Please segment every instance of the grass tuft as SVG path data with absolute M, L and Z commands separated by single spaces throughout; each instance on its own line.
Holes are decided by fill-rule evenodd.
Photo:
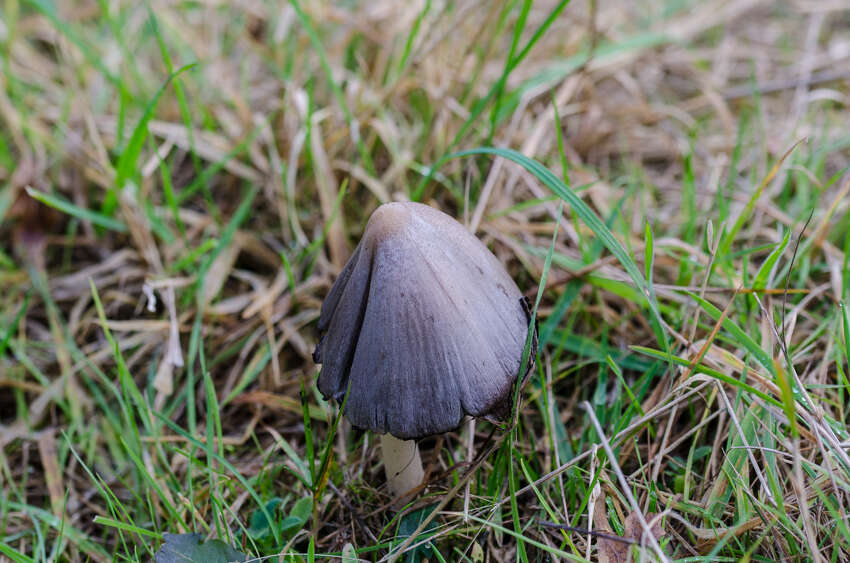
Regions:
M 148 3 L 5 1 L 0 38 L 0 561 L 133 561 L 153 558 L 169 534 L 199 534 L 257 558 L 291 561 L 506 561 L 636 559 L 683 561 L 850 561 L 850 416 L 850 135 L 847 131 L 847 13 L 839 4 L 650 0 L 632 5 L 587 1 L 435 2 Z M 420 442 L 428 480 L 407 507 L 397 511 L 386 487 L 375 437 L 350 426 L 317 390 L 313 353 L 321 304 L 377 205 L 392 200 L 421 200 L 465 221 L 504 264 L 534 307 L 539 346 L 526 385 L 516 391 L 513 423 L 501 426 L 482 420 Z

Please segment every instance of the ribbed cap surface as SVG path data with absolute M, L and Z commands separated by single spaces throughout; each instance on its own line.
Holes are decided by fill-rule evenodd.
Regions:
M 350 390 L 345 413 L 353 425 L 411 440 L 457 428 L 464 415 L 504 417 L 509 411 L 512 387 L 518 373 L 528 328 L 528 312 L 522 294 L 495 256 L 474 236 L 450 216 L 419 203 L 388 203 L 378 208 L 369 220 L 364 236 L 323 303 L 318 327 L 322 337 L 313 358 L 323 366 L 317 385 L 324 396 L 342 402 L 350 382 Z

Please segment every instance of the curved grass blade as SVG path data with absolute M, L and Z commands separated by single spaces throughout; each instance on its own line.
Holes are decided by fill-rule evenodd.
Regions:
M 43 204 L 84 221 L 90 222 L 93 225 L 101 227 L 118 232 L 127 232 L 127 227 L 123 222 L 103 214 L 79 206 L 61 197 L 39 191 L 27 186 L 26 191 L 29 196 Z
M 4 332 L 0 338 L 0 359 L 4 355 L 10 338 L 18 329 L 19 324 L 28 309 L 31 292 L 28 291 L 25 295 L 23 302 L 19 308 L 12 321 L 4 330 Z
M 495 523 L 478 517 L 473 515 L 469 515 L 470 520 L 492 529 L 511 536 L 517 541 L 534 547 L 553 556 L 558 560 L 565 560 L 583 562 L 589 561 L 581 557 L 535 540 L 510 529 Z
M 4 555 L 12 561 L 16 563 L 35 563 L 36 560 L 22 553 L 3 543 L 0 543 L 0 554 Z
M 740 343 L 771 375 L 776 376 L 775 366 L 773 360 L 758 343 L 754 341 L 751 337 L 732 320 L 727 317 L 722 320 L 722 326 L 732 335 L 736 342 Z M 696 301 L 702 308 L 706 312 L 716 321 L 720 320 L 722 315 L 722 311 L 711 303 L 698 295 L 691 292 L 684 292 L 689 296 Z
M 104 215 L 112 215 L 118 203 L 118 192 L 123 190 L 125 184 L 134 174 L 141 151 L 148 134 L 148 124 L 153 117 L 160 98 L 171 81 L 183 72 L 194 67 L 197 63 L 191 63 L 181 67 L 169 75 L 167 79 L 147 105 L 143 114 L 135 128 L 129 141 L 118 161 L 116 168 L 116 179 L 112 187 L 106 194 L 101 210 Z
M 109 70 L 104 62 L 102 55 L 95 50 L 68 22 L 63 20 L 58 13 L 54 2 L 43 0 L 30 0 L 26 2 L 47 18 L 55 30 L 66 38 L 78 48 L 85 59 L 112 84 L 123 94 L 129 96 L 125 86 L 120 77 Z
M 707 367 L 702 364 L 693 364 L 691 360 L 657 350 L 642 346 L 632 345 L 629 349 L 647 356 L 667 361 L 672 361 L 676 364 L 682 366 L 689 367 L 693 366 L 694 372 L 701 373 L 710 376 L 730 385 L 737 387 L 752 394 L 777 407 L 782 407 L 782 402 L 748 384 L 721 372 Z
M 665 351 L 669 349 L 669 342 L 666 334 L 662 328 L 661 316 L 658 304 L 645 279 L 634 261 L 620 242 L 616 239 L 611 231 L 595 212 L 561 180 L 541 163 L 514 150 L 504 148 L 481 147 L 449 154 L 431 168 L 431 174 L 451 159 L 467 156 L 487 154 L 505 158 L 522 166 L 548 188 L 571 206 L 573 211 L 594 233 L 606 248 L 616 257 L 643 295 L 647 297 L 652 316 L 651 320 L 656 337 Z
M 731 249 L 732 244 L 736 236 L 753 213 L 757 202 L 766 187 L 774 178 L 778 173 L 786 159 L 805 138 L 803 138 L 794 143 L 773 166 L 746 203 L 744 208 L 731 228 L 724 236 L 717 253 L 718 257 L 724 257 L 728 255 Z
M 450 150 L 458 144 L 472 125 L 485 110 L 493 99 L 497 99 L 496 111 L 502 104 L 504 86 L 510 74 L 515 70 L 554 22 L 571 0 L 561 0 L 549 13 L 520 51 L 508 61 L 499 80 L 493 85 L 482 99 L 474 105 L 470 114 L 455 136 L 448 150 Z M 419 197 L 413 197 L 415 202 Z
M 298 18 L 305 30 L 317 54 L 326 79 L 334 97 L 342 110 L 352 138 L 356 145 L 361 161 L 369 174 L 375 175 L 375 167 L 369 152 L 359 132 L 359 125 L 346 101 L 342 88 L 334 77 L 323 43 L 309 16 L 304 11 L 299 0 L 288 0 L 295 11 Z

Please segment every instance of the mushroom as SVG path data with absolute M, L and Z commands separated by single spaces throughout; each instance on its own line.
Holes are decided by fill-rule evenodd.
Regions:
M 530 321 L 528 303 L 497 258 L 472 234 L 451 217 L 422 203 L 394 202 L 381 205 L 370 218 L 362 238 L 323 303 L 318 324 L 320 339 L 313 356 L 322 367 L 317 386 L 324 396 L 344 405 L 344 413 L 354 426 L 380 433 L 383 462 L 390 490 L 398 500 L 423 482 L 424 474 L 415 440 L 456 429 L 467 415 L 503 421 L 511 411 L 513 388 L 517 378 Z

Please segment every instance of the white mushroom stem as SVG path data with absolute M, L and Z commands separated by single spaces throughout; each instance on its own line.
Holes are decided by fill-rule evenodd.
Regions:
M 381 436 L 382 456 L 389 488 L 395 498 L 401 501 L 401 497 L 422 483 L 424 479 L 424 472 L 417 444 L 414 440 L 401 440 L 387 433 Z

